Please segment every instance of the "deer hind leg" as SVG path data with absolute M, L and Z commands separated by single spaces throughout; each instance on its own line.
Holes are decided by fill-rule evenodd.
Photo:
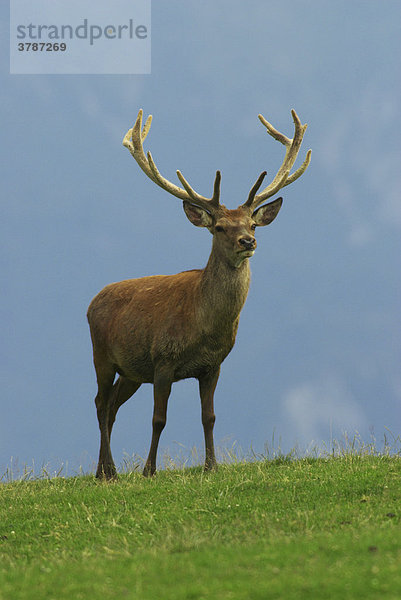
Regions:
M 108 419 L 108 429 L 109 437 L 110 439 L 113 425 L 114 424 L 117 412 L 121 405 L 125 403 L 138 389 L 140 387 L 141 383 L 134 382 L 122 376 L 120 376 L 113 386 Z
M 215 455 L 214 447 L 213 430 L 215 422 L 214 403 L 214 393 L 220 373 L 220 367 L 214 371 L 208 373 L 204 376 L 199 378 L 199 388 L 201 401 L 202 419 L 202 423 L 204 431 L 205 443 L 205 463 L 204 470 L 208 471 L 213 469 L 217 469 L 217 463 Z
M 113 387 L 113 382 L 115 375 L 115 370 L 109 366 L 107 368 L 101 367 L 95 360 L 95 367 L 97 375 L 98 387 L 98 392 L 95 401 L 100 432 L 100 443 L 99 460 L 96 475 L 97 478 L 103 479 L 115 479 L 117 475 L 111 452 L 110 444 L 109 425 L 110 403 Z
M 165 426 L 166 422 L 168 400 L 171 390 L 172 382 L 170 378 L 156 373 L 154 381 L 154 409 L 152 423 L 152 439 L 149 454 L 144 469 L 143 474 L 145 477 L 152 476 L 156 471 L 156 458 L 158 445 L 161 433 Z

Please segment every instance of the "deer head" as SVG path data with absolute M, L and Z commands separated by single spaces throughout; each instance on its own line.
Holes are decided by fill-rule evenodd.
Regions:
M 238 267 L 244 259 L 253 255 L 257 245 L 254 233 L 257 226 L 265 226 L 272 222 L 277 215 L 282 205 L 282 197 L 260 207 L 260 205 L 266 200 L 274 195 L 282 188 L 290 184 L 300 177 L 308 167 L 311 157 L 311 149 L 307 153 L 304 162 L 294 173 L 290 174 L 298 154 L 307 125 L 302 125 L 295 111 L 291 110 L 295 128 L 294 138 L 290 139 L 278 131 L 260 114 L 258 115 L 261 122 L 266 128 L 268 134 L 284 145 L 286 149 L 284 160 L 276 175 L 268 186 L 258 193 L 267 172 L 262 172 L 250 191 L 247 200 L 236 209 L 227 209 L 220 201 L 220 189 L 221 175 L 220 170 L 216 172 L 212 196 L 208 198 L 197 193 L 178 169 L 177 175 L 183 187 L 179 187 L 162 176 L 157 168 L 150 152 L 145 155 L 143 143 L 150 130 L 152 115 L 148 117 L 143 128 L 142 123 L 143 112 L 141 108 L 138 114 L 134 127 L 128 131 L 123 140 L 123 145 L 127 147 L 142 170 L 153 182 L 173 195 L 183 200 L 183 207 L 187 217 L 194 226 L 207 228 L 214 236 L 213 247 L 231 266 Z

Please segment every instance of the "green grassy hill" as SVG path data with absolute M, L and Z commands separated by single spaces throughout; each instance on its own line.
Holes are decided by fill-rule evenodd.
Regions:
M 200 468 L 161 471 L 152 479 L 145 479 L 138 473 L 122 475 L 117 483 L 98 483 L 92 476 L 16 482 L 0 485 L 0 599 L 106 600 L 110 598 L 144 600 L 219 599 L 337 599 L 401 598 L 401 459 L 397 456 L 365 456 L 349 453 L 337 458 L 263 461 L 220 466 L 218 473 L 204 474 Z

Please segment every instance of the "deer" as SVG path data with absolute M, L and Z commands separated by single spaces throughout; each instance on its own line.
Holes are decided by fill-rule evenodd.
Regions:
M 154 401 L 150 450 L 143 470 L 143 476 L 152 476 L 156 471 L 156 458 L 160 436 L 166 424 L 167 406 L 173 382 L 189 378 L 198 379 L 205 447 L 204 471 L 217 469 L 213 435 L 215 421 L 214 395 L 222 363 L 234 346 L 241 311 L 246 300 L 250 284 L 250 260 L 256 249 L 255 229 L 270 224 L 276 217 L 282 205 L 282 197 L 263 203 L 299 178 L 309 166 L 312 154 L 309 149 L 301 166 L 291 174 L 307 125 L 302 125 L 295 109 L 291 111 L 294 124 L 294 136 L 291 140 L 272 126 L 262 115 L 258 115 L 268 134 L 285 146 L 284 160 L 270 184 L 259 192 L 266 174 L 262 172 L 251 189 L 246 201 L 235 209 L 229 209 L 220 203 L 221 171 L 216 172 L 212 195 L 209 199 L 197 193 L 178 169 L 177 175 L 183 187 L 170 182 L 158 170 L 150 152 L 144 153 L 143 144 L 149 132 L 152 120 L 151 114 L 142 127 L 143 112 L 141 108 L 134 125 L 124 137 L 123 144 L 149 179 L 164 190 L 183 201 L 184 214 L 194 226 L 206 228 L 212 235 L 212 249 L 205 268 L 185 271 L 172 275 L 156 275 L 126 280 L 108 285 L 95 296 L 89 306 L 87 314 L 90 330 L 98 389 L 95 401 L 100 432 L 100 449 L 96 477 L 105 480 L 116 480 L 117 472 L 111 453 L 110 438 L 117 411 L 145 382 L 153 384 Z

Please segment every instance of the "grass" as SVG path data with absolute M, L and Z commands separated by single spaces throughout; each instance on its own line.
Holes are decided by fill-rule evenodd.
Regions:
M 122 474 L 116 484 L 97 483 L 92 476 L 16 481 L 0 485 L 0 600 L 90 599 L 241 600 L 287 599 L 400 599 L 401 593 L 401 457 L 357 452 L 350 450 L 334 457 L 293 459 L 289 457 L 221 465 L 217 473 L 204 474 L 200 467 L 161 471 L 153 479 L 145 479 L 137 472 Z

